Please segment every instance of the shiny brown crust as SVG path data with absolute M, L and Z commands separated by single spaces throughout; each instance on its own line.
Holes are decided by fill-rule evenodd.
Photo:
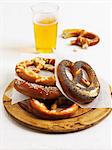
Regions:
M 58 88 L 55 86 L 44 86 L 33 83 L 25 82 L 27 81 L 15 79 L 14 82 L 14 88 L 21 93 L 25 95 L 36 99 L 40 98 L 44 100 L 50 99 L 49 100 L 55 99 L 60 96 L 62 95 Z
M 63 31 L 62 36 L 64 39 L 72 37 L 76 37 L 83 33 L 85 31 L 82 29 L 66 29 L 64 30 Z
M 15 70 L 18 76 L 23 79 L 29 82 L 34 83 L 40 84 L 43 85 L 49 85 L 47 86 L 52 85 L 50 86 L 55 85 L 56 81 L 55 80 L 55 76 L 53 75 L 49 76 L 41 75 L 39 74 L 40 70 L 46 70 L 54 73 L 54 69 L 55 59 L 51 59 L 36 57 L 36 58 L 29 60 L 23 61 L 17 64 Z M 31 68 L 32 67 L 34 68 Z
M 96 34 L 89 32 L 86 31 L 82 29 L 67 29 L 63 31 L 62 36 L 63 38 L 76 37 L 78 37 L 74 40 L 70 42 L 72 43 L 69 44 L 73 45 L 77 45 L 82 47 L 83 48 L 87 48 L 88 46 L 92 46 L 97 44 L 100 40 L 100 39 Z
M 78 109 L 78 105 L 71 103 L 73 104 L 69 106 L 69 107 L 61 109 L 62 110 L 52 109 L 48 109 L 46 105 L 44 103 L 34 99 L 30 99 L 19 103 L 20 106 L 24 109 L 33 114 L 39 118 L 46 119 L 54 120 L 59 119 L 63 119 L 68 118 L 74 115 L 75 113 Z M 67 101 L 66 102 L 67 104 Z
M 70 62 L 72 61 L 66 60 L 62 60 L 64 61 L 60 62 L 57 68 L 57 74 L 58 78 L 63 90 L 68 97 L 74 101 L 80 104 L 86 104 L 93 101 L 98 95 L 100 90 L 100 85 L 96 75 L 94 71 L 91 67 L 90 65 L 85 62 L 81 61 L 78 61 L 74 63 Z M 87 85 L 86 83 L 86 80 L 85 83 L 84 83 L 83 80 L 84 81 L 82 74 L 82 70 L 84 70 L 87 74 L 88 78 Z M 66 69 L 69 68 L 71 73 L 73 77 L 73 80 L 70 80 L 67 75 L 66 73 Z M 82 88 L 82 81 L 83 82 L 83 87 Z M 84 86 L 84 84 L 86 85 Z

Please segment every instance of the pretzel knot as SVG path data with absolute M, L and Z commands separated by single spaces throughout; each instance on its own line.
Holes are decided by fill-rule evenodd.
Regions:
M 85 62 L 81 61 L 78 61 L 74 63 L 68 60 L 64 60 L 58 65 L 57 69 L 57 73 L 59 81 L 65 94 L 72 100 L 80 104 L 86 104 L 93 101 L 98 95 L 100 90 L 100 85 L 97 77 L 94 71 L 90 65 Z M 69 69 L 74 79 L 70 80 L 66 73 L 66 69 Z M 85 71 L 88 79 L 86 81 L 83 77 L 83 75 L 82 71 Z
M 67 29 L 63 31 L 62 36 L 62 37 L 66 39 L 67 38 L 73 37 L 77 37 L 75 40 L 71 41 L 70 45 L 77 45 L 82 47 L 83 48 L 87 48 L 88 46 L 92 46 L 97 44 L 100 40 L 100 39 L 96 34 L 89 32 L 86 31 L 82 29 Z
M 55 100 L 54 100 L 52 104 L 46 102 L 46 103 L 40 100 L 33 99 L 29 99 L 20 103 L 19 103 L 21 107 L 25 109 L 38 117 L 44 119 L 53 119 L 51 120 L 57 119 L 61 119 L 68 118 L 74 115 L 75 113 L 78 109 L 79 108 L 78 105 L 74 104 L 74 103 L 69 101 L 64 97 L 60 97 Z
M 37 57 L 38 58 L 35 58 L 31 60 L 23 61 L 17 64 L 15 69 L 18 76 L 23 79 L 29 82 L 33 83 L 37 83 L 43 85 L 55 85 L 55 82 L 54 69 L 55 60 L 53 59 L 49 59 Z M 53 75 L 49 76 L 44 75 L 40 74 L 41 69 L 42 70 L 46 70 L 49 71 L 53 73 Z

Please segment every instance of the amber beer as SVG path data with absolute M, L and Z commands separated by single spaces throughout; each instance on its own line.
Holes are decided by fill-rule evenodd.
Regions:
M 53 52 L 53 49 L 57 48 L 56 47 L 56 43 L 57 31 L 57 27 L 58 23 L 55 18 L 45 18 L 45 19 L 38 21 L 40 22 L 35 22 L 34 25 L 34 31 L 35 41 L 35 45 L 36 49 L 38 52 L 47 53 Z
M 35 41 L 35 47 L 38 52 L 43 53 L 49 53 L 53 52 L 53 51 L 56 47 L 57 30 L 58 23 L 57 18 L 58 9 L 59 9 L 58 5 L 57 5 L 53 3 L 38 3 L 36 6 L 32 6 L 33 18 L 34 33 Z

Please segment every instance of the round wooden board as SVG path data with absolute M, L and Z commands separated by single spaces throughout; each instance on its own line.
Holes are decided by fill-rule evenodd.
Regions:
M 96 124 L 103 119 L 111 112 L 111 108 L 98 108 L 97 109 L 83 108 L 85 109 L 81 108 L 79 109 L 74 116 L 74 117 L 68 119 L 54 120 L 47 120 L 39 119 L 21 108 L 18 104 L 11 105 L 11 100 L 7 95 L 8 92 L 9 94 L 12 90 L 13 86 L 13 82 L 12 81 L 6 89 L 3 96 L 3 103 L 5 108 L 8 113 L 9 114 L 17 121 L 21 124 L 30 128 L 35 129 L 35 130 L 44 132 L 49 133 L 65 133 L 79 131 L 90 127 Z

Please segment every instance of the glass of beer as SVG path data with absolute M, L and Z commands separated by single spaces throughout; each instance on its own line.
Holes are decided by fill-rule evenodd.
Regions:
M 53 3 L 40 3 L 36 4 L 37 5 L 31 7 L 33 14 L 33 21 L 34 31 L 35 43 L 35 47 L 38 52 L 43 53 L 49 53 L 53 52 L 53 51 L 56 47 L 57 30 L 58 21 L 57 20 L 57 14 L 59 9 L 58 5 L 57 5 Z

